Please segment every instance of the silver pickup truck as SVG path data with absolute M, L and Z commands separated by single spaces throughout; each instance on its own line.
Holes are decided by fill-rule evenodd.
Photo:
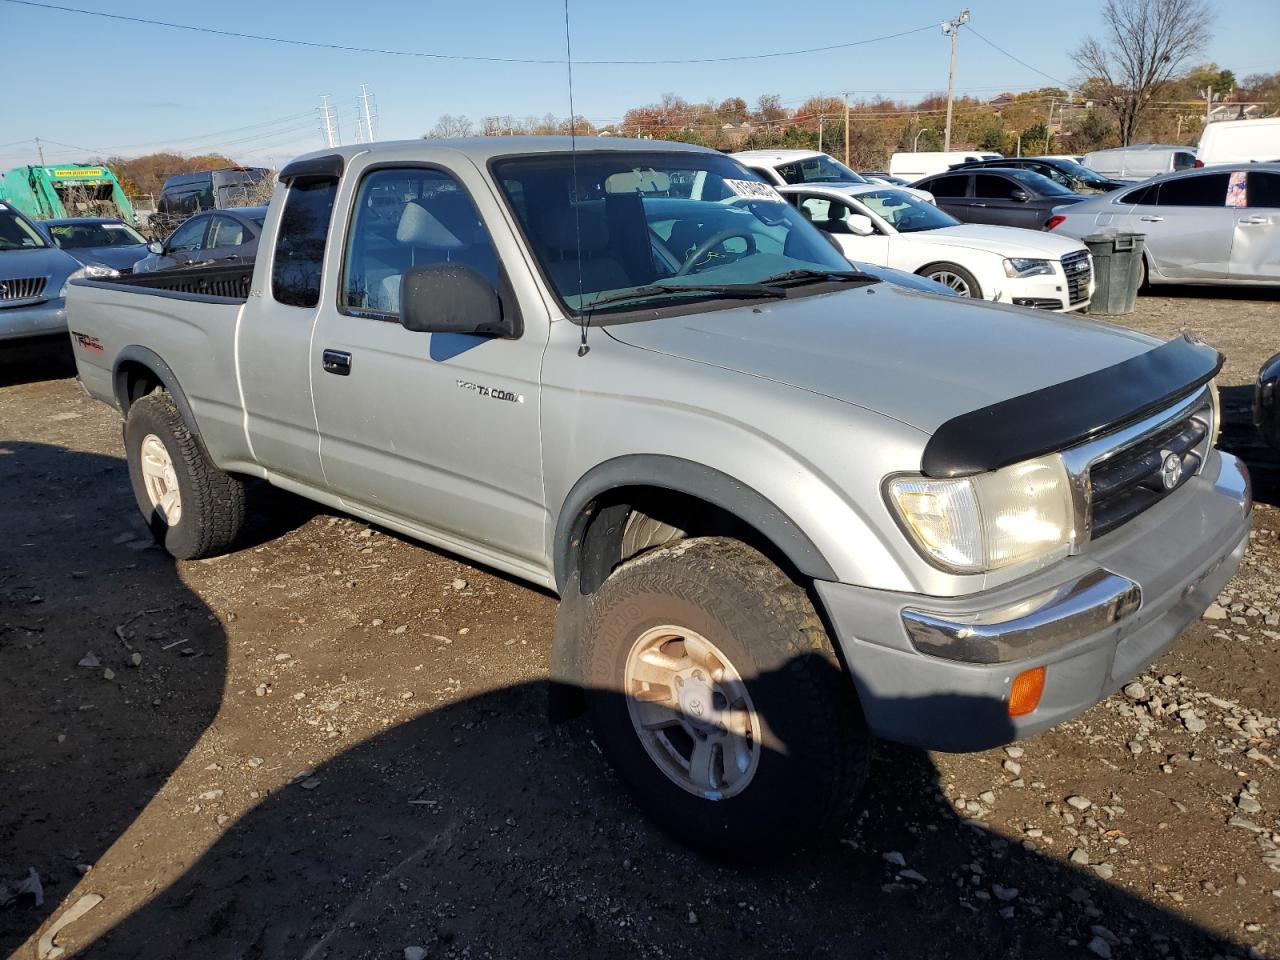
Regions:
M 244 478 L 251 476 L 552 590 L 562 598 L 550 664 L 557 712 L 584 706 L 613 765 L 650 813 L 687 840 L 723 851 L 770 845 L 833 822 L 864 779 L 871 735 L 945 751 L 978 750 L 1025 736 L 1080 713 L 1135 675 L 1199 615 L 1232 575 L 1246 546 L 1252 500 L 1245 468 L 1217 449 L 1219 353 L 1189 335 L 1164 343 L 1115 326 L 921 292 L 855 270 L 801 214 L 732 158 L 700 148 L 643 141 L 491 138 L 363 145 L 302 157 L 282 169 L 254 266 L 72 283 L 68 317 L 83 387 L 121 412 L 133 493 L 156 535 L 176 558 L 195 558 L 229 548 L 244 519 Z

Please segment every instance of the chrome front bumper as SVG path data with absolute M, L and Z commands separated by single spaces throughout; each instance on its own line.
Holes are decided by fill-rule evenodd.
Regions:
M 869 728 L 883 738 L 944 751 L 981 750 L 1014 740 L 1072 718 L 1119 688 L 1164 651 L 1206 609 L 1233 575 L 1247 546 L 1252 500 L 1247 471 L 1234 456 L 1215 452 L 1202 472 L 1173 494 L 1071 557 L 1018 581 L 963 598 L 924 597 L 820 581 L 815 583 L 858 693 Z M 1037 666 L 1046 668 L 1040 704 L 1027 715 L 1009 716 L 1009 696 L 1014 677 Z

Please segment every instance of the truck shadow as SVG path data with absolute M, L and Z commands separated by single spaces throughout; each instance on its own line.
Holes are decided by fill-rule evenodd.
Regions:
M 430 956 L 627 958 L 669 953 L 769 957 L 1078 958 L 1100 924 L 1118 939 L 1115 955 L 1194 958 L 1244 951 L 1181 917 L 954 813 L 927 753 L 879 746 L 861 808 L 831 836 L 755 868 L 707 861 L 665 835 L 630 802 L 582 720 L 548 725 L 548 683 L 539 680 L 438 705 L 345 751 L 298 782 L 268 792 L 174 880 L 94 941 L 78 942 L 74 924 L 58 938 L 70 953 L 93 957 L 328 958 L 399 956 L 407 945 L 422 945 Z M 75 867 L 106 855 L 191 750 L 222 707 L 228 640 L 214 612 L 186 588 L 174 564 L 159 551 L 114 542 L 127 482 L 121 460 L 34 444 L 0 443 L 0 521 L 12 535 L 0 542 L 0 715 L 6 736 L 0 758 L 9 788 L 0 821 L 4 866 L 38 865 L 46 883 L 46 906 L 0 909 L 0 953 L 14 949 L 46 923 L 79 879 Z M 130 864 L 134 897 L 147 884 L 146 836 L 134 836 L 132 848 L 112 851 Z M 999 714 L 1004 706 L 988 701 L 956 700 L 941 705 L 960 717 Z M 115 628 L 120 625 L 128 642 L 144 656 L 135 670 Z M 227 787 L 249 793 L 253 773 L 246 767 Z M 88 650 L 97 654 L 99 667 L 75 667 Z M 129 735 L 124 759 L 111 743 Z
M 730 865 L 701 858 L 664 835 L 630 803 L 581 722 L 547 730 L 545 684 L 533 683 L 482 694 L 429 712 L 349 751 L 314 772 L 314 790 L 288 785 L 242 819 L 175 883 L 88 948 L 92 957 L 178 955 L 185 957 L 386 957 L 415 944 L 432 956 L 629 957 L 650 955 L 653 944 L 696 955 L 784 957 L 1079 957 L 1100 924 L 1117 938 L 1117 955 L 1201 958 L 1233 950 L 1190 922 L 956 815 L 939 788 L 937 771 L 923 752 L 885 747 L 874 762 L 863 814 L 845 821 L 836 837 L 798 849 L 767 866 Z M 925 706 L 986 713 L 992 704 L 959 701 Z M 890 851 L 901 855 L 902 866 L 885 860 Z
M 53 912 L 80 878 L 78 866 L 95 864 L 132 822 L 179 765 L 218 713 L 226 672 L 226 638 L 216 616 L 182 582 L 170 557 L 151 546 L 140 523 L 125 520 L 131 500 L 125 464 L 118 458 L 0 439 L 0 642 L 0 796 L 0 882 L 37 870 L 46 893 L 43 907 L 35 908 L 28 897 L 0 912 L 0 956 L 7 956 Z

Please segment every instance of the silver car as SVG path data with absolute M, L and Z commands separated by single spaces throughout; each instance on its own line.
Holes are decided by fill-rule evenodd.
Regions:
M 1146 235 L 1144 283 L 1280 285 L 1280 164 L 1252 164 L 1191 170 L 1150 180 L 1130 188 L 1055 209 L 1049 228 L 1076 238 L 1103 232 L 1132 232 Z
M 0 360 L 7 358 L 17 341 L 56 336 L 67 337 L 64 291 L 69 278 L 93 276 L 78 261 L 52 244 L 29 219 L 6 204 L 0 202 Z

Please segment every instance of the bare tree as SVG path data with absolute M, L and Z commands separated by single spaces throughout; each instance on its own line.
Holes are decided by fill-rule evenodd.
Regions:
M 1087 96 L 1108 106 L 1116 112 L 1123 144 L 1129 144 L 1144 113 L 1161 90 L 1191 57 L 1201 52 L 1207 41 L 1214 17 L 1206 0 L 1107 0 L 1102 12 L 1107 31 L 1102 41 L 1090 36 L 1072 55 L 1084 75 L 1082 84 Z
M 474 126 L 471 120 L 464 115 L 455 116 L 450 114 L 445 114 L 440 117 L 436 125 L 428 132 L 424 134 L 424 138 L 454 138 L 471 136 L 474 132 Z

